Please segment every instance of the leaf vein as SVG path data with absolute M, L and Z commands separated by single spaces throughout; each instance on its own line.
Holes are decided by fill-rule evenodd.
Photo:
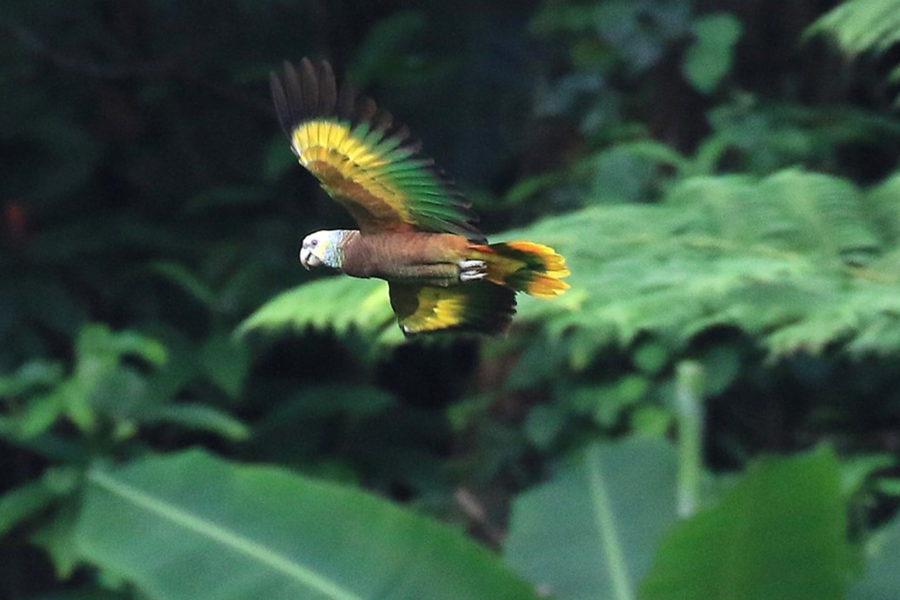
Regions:
M 335 600 L 362 600 L 362 598 L 349 590 L 280 554 L 271 550 L 252 540 L 228 530 L 209 520 L 183 510 L 167 502 L 121 482 L 98 470 L 91 470 L 89 478 L 98 486 L 137 506 L 196 533 L 221 543 L 283 574 L 305 586 L 313 589 Z

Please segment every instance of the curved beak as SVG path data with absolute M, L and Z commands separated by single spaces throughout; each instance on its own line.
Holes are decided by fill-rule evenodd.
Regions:
M 307 248 L 301 248 L 299 254 L 299 260 L 301 264 L 306 270 L 310 270 L 310 266 L 309 261 L 311 254 L 311 250 Z
M 299 255 L 300 263 L 306 270 L 323 265 L 321 258 L 315 254 L 311 248 L 301 248 Z

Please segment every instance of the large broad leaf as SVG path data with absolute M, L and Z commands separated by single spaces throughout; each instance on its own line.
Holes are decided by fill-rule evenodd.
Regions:
M 76 537 L 84 557 L 114 575 L 133 582 L 150 598 L 196 600 L 233 598 L 358 600 L 363 598 L 520 600 L 536 597 L 531 587 L 508 572 L 497 558 L 459 532 L 357 490 L 303 478 L 280 468 L 236 465 L 196 450 L 183 453 L 141 460 L 120 469 L 92 468 Z
M 900 517 L 897 517 L 874 536 L 866 546 L 867 562 L 863 577 L 851 587 L 848 597 L 852 600 L 895 600 L 900 592 Z
M 731 600 L 836 600 L 843 598 L 851 567 L 850 552 L 846 539 L 846 520 L 838 462 L 831 451 L 822 450 L 797 457 L 765 461 L 753 466 L 738 484 L 726 494 L 716 506 L 678 524 L 665 538 L 655 559 L 653 569 L 641 587 L 640 599 L 648 600 L 691 600 L 703 598 L 727 598 Z
M 551 481 L 522 495 L 515 501 L 505 556 L 509 564 L 559 600 L 576 599 L 593 600 L 597 599 L 624 600 L 634 598 L 638 581 L 650 567 L 654 552 L 665 528 L 676 519 L 675 497 L 676 453 L 667 443 L 653 439 L 632 439 L 618 444 L 591 446 L 557 473 Z
M 100 589 L 88 588 L 62 591 L 43 594 L 29 598 L 29 600 L 124 600 L 129 597 L 122 594 Z

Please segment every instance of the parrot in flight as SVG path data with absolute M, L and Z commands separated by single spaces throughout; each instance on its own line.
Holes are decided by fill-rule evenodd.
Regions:
M 338 89 L 331 65 L 326 61 L 313 62 L 304 57 L 297 68 L 285 61 L 283 76 L 271 72 L 271 89 L 278 119 L 299 162 L 316 177 L 327 194 L 344 207 L 358 224 L 359 230 L 328 230 L 312 233 L 303 240 L 298 259 L 305 268 L 327 267 L 355 277 L 384 279 L 388 282 L 390 301 L 404 335 L 445 330 L 456 330 L 494 334 L 506 331 L 516 310 L 515 293 L 521 291 L 540 298 L 553 298 L 570 287 L 562 279 L 570 274 L 563 257 L 545 245 L 524 241 L 488 244 L 460 190 L 421 151 L 421 144 L 411 139 L 407 128 L 396 123 L 390 113 L 379 109 L 371 99 L 358 96 L 348 83 Z

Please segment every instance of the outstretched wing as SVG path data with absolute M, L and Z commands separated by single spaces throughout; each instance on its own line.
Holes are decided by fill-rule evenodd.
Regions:
M 283 77 L 271 73 L 272 94 L 279 120 L 300 163 L 316 176 L 327 193 L 351 213 L 363 233 L 416 230 L 459 234 L 474 242 L 483 242 L 485 238 L 475 225 L 476 221 L 460 191 L 435 168 L 433 160 L 420 154 L 420 144 L 410 140 L 408 130 L 395 124 L 390 114 L 379 110 L 371 99 L 363 97 L 357 99 L 351 87 L 345 84 L 338 92 L 331 66 L 325 60 L 314 64 L 304 57 L 297 69 L 286 62 Z
M 389 282 L 390 300 L 402 331 L 407 335 L 442 330 L 470 331 L 491 334 L 503 333 L 508 327 L 516 310 L 515 291 L 483 280 L 454 286 L 445 287 Z

